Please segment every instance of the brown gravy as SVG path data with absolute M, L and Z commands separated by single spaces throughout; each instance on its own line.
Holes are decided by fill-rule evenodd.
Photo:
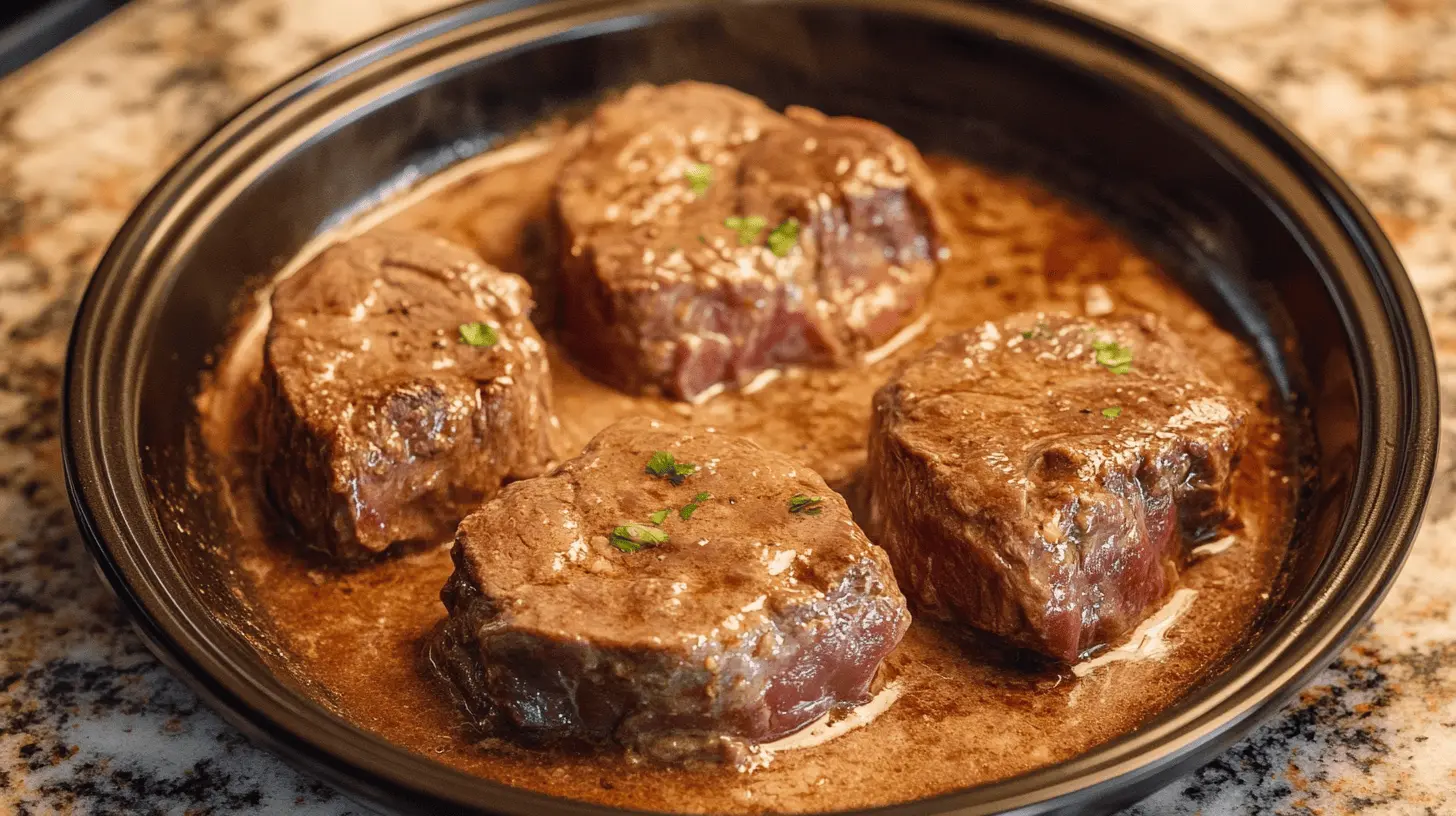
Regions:
M 422 638 L 444 614 L 437 596 L 451 569 L 446 545 L 345 573 L 321 566 L 269 531 L 254 485 L 250 404 L 257 371 L 258 332 L 243 332 L 199 398 L 208 457 L 229 482 L 243 594 L 276 631 L 291 673 L 303 678 L 307 692 L 341 716 L 414 752 L 498 782 L 576 799 L 644 809 L 695 812 L 812 812 L 904 802 L 1010 776 L 1066 759 L 1137 727 L 1197 684 L 1247 636 L 1276 579 L 1292 527 L 1297 484 L 1286 440 L 1294 438 L 1253 352 L 1214 324 L 1212 317 L 1116 231 L 1030 182 L 939 157 L 931 160 L 957 229 L 922 331 L 897 337 L 904 344 L 863 370 L 790 372 L 750 394 L 724 394 L 698 406 L 619 394 L 581 376 L 553 345 L 556 408 L 566 433 L 564 453 L 576 452 L 595 431 L 624 416 L 642 415 L 718 426 L 796 456 L 848 492 L 863 458 L 871 395 L 897 363 L 949 333 L 1026 309 L 1085 311 L 1092 285 L 1104 288 L 1116 309 L 1160 313 L 1199 352 L 1208 373 L 1267 409 L 1251 421 L 1251 444 L 1236 475 L 1235 506 L 1244 524 L 1233 547 L 1190 564 L 1180 586 L 1198 593 L 1169 631 L 1167 652 L 1149 659 L 1107 662 L 1078 680 L 1072 671 L 1011 666 L 929 624 L 916 623 L 888 664 L 902 693 L 878 718 L 823 745 L 778 753 L 770 765 L 746 774 L 724 769 L 667 769 L 638 764 L 619 756 L 561 755 L 466 739 L 451 705 L 418 671 L 416 659 Z M 462 177 L 394 209 L 384 223 L 425 229 L 474 247 L 490 262 L 527 276 L 538 289 L 538 316 L 551 314 L 551 287 L 541 259 L 550 183 L 571 139 L 550 134 L 536 156 Z

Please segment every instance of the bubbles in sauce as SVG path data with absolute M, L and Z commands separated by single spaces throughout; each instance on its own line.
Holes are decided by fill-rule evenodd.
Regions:
M 549 753 L 467 738 L 449 701 L 418 670 L 419 643 L 445 613 L 437 597 L 451 569 L 447 545 L 346 572 L 314 563 L 272 530 L 256 489 L 251 413 L 266 306 L 258 305 L 199 398 L 206 463 L 225 478 L 235 534 L 241 588 L 274 638 L 268 645 L 315 699 L 345 719 L 419 754 L 501 783 L 614 806 L 693 812 L 808 812 L 904 802 L 1010 776 L 1076 755 L 1132 729 L 1177 699 L 1230 654 L 1250 631 L 1278 573 L 1291 528 L 1297 484 L 1284 441 L 1294 436 L 1277 410 L 1250 419 L 1250 443 L 1236 474 L 1232 502 L 1244 526 L 1236 546 L 1204 545 L 1185 571 L 1177 595 L 1130 638 L 1072 669 L 1036 667 L 932 624 L 916 622 L 885 668 L 891 681 L 868 707 L 766 747 L 749 774 L 730 768 L 659 769 L 624 757 Z M 949 333 L 1027 309 L 1064 310 L 1082 314 L 1148 310 L 1160 314 L 1197 350 L 1208 374 L 1265 407 L 1279 404 L 1253 353 L 1214 324 L 1212 317 L 1113 229 L 1026 180 L 998 175 L 953 159 L 931 158 L 955 230 L 926 314 L 851 371 L 793 370 L 757 379 L 750 388 L 692 405 L 617 393 L 580 375 L 552 338 L 550 187 L 574 136 L 559 128 L 435 177 L 339 231 L 355 234 L 381 224 L 424 229 L 478 250 L 489 262 L 528 278 L 536 292 L 538 325 L 548 341 L 564 457 L 616 419 L 637 415 L 707 425 L 746 435 L 810 464 L 853 502 L 873 393 L 898 363 Z

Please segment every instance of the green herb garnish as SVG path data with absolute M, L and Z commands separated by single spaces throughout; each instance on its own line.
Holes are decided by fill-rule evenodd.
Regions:
M 492 347 L 500 340 L 497 330 L 488 324 L 479 321 L 461 324 L 458 328 L 460 341 L 473 347 Z
M 738 242 L 740 246 L 748 246 L 754 243 L 767 225 L 766 218 L 756 215 L 747 216 L 731 216 L 725 219 L 724 226 L 737 233 Z
M 768 247 L 774 255 L 781 258 L 787 256 L 798 241 L 799 233 L 799 221 L 793 217 L 789 217 L 771 232 L 768 238 Z
M 666 509 L 662 509 L 649 515 L 649 520 L 655 525 L 662 525 L 670 511 Z
M 1133 353 L 1131 349 L 1114 341 L 1093 341 L 1093 345 L 1095 362 L 1115 374 L 1125 374 L 1130 371 L 1133 358 Z
M 684 172 L 684 177 L 689 184 L 694 196 L 699 197 L 706 193 L 713 181 L 713 170 L 710 164 L 701 163 L 693 165 Z
M 1119 406 L 1112 406 L 1101 409 L 1101 413 L 1104 418 L 1114 419 L 1121 415 L 1123 409 Z
M 1047 324 L 1044 320 L 1038 320 L 1032 329 L 1021 332 L 1022 339 L 1031 339 L 1043 336 L 1049 334 L 1049 328 Z
M 652 475 L 661 477 L 667 475 L 673 471 L 675 464 L 675 458 L 671 453 L 664 451 L 657 451 L 652 454 L 646 467 L 646 472 Z
M 665 543 L 670 539 L 666 531 L 643 525 L 629 524 L 616 527 L 610 537 L 610 543 L 624 553 L 635 553 L 647 548 Z
M 671 453 L 664 451 L 656 451 L 652 455 L 645 469 L 647 474 L 660 478 L 664 478 L 674 485 L 680 485 L 688 475 L 695 473 L 698 467 L 694 464 L 677 462 Z
M 679 511 L 679 517 L 684 521 L 689 520 L 695 511 L 699 508 L 700 504 L 712 498 L 711 494 L 707 492 L 700 492 L 693 498 L 691 502 L 683 506 Z
M 822 510 L 823 497 L 816 496 L 812 497 L 801 494 L 797 494 L 788 500 L 788 509 L 790 513 L 800 513 L 806 515 L 818 515 Z

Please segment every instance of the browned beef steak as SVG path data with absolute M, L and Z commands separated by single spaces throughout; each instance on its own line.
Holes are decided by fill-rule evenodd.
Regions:
M 500 272 L 460 246 L 419 233 L 375 231 L 332 247 L 276 288 L 264 352 L 264 403 L 261 437 L 265 481 L 272 501 L 293 520 L 308 545 L 345 560 L 380 552 L 397 543 L 447 540 L 462 516 L 498 490 L 503 479 L 538 475 L 550 459 L 549 440 L 553 424 L 545 348 L 529 320 L 530 288 L 519 277 Z
M 479 726 L 534 743 L 616 744 L 661 761 L 704 759 L 738 762 L 755 744 L 790 734 L 839 705 L 864 701 L 878 666 L 908 628 L 909 616 L 885 557 L 852 521 L 845 503 L 812 471 L 751 441 L 702 429 L 682 429 L 647 420 L 626 420 L 601 432 L 579 456 L 542 477 L 515 483 L 462 522 L 454 550 L 456 570 L 441 595 L 450 615 L 429 649 L 429 659 L 449 680 Z
M 779 115 L 756 99 L 724 87 L 687 82 L 665 87 L 638 87 L 596 110 L 584 148 L 564 169 L 558 183 L 557 202 L 564 238 L 563 335 L 578 359 L 594 376 L 625 391 L 654 391 L 688 400 L 725 386 L 741 386 L 764 370 L 787 364 L 844 365 L 888 339 L 916 316 L 937 267 L 939 240 L 932 209 L 933 179 L 914 147 L 881 125 L 795 107 Z
M 1059 315 L 1025 314 L 950 337 L 907 365 L 876 397 L 868 464 L 871 534 L 890 553 L 897 577 L 913 605 L 938 618 L 961 621 L 1062 661 L 1074 661 L 1084 650 L 1126 633 L 1169 593 L 1183 559 L 1186 541 L 1223 521 L 1230 473 L 1243 442 L 1244 403 L 1207 380 L 1180 340 L 1154 318 L 1096 321 Z

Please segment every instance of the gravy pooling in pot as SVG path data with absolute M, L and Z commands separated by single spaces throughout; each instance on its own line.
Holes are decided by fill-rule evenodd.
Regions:
M 1289 440 L 1300 438 L 1251 350 L 1217 326 L 1205 310 L 1112 228 L 1024 179 L 1002 176 L 951 158 L 930 158 L 949 228 L 949 256 L 931 290 L 926 314 L 883 345 L 863 368 L 796 370 L 761 377 L 741 393 L 724 393 L 699 405 L 620 393 L 583 376 L 564 353 L 549 318 L 555 313 L 549 194 L 558 170 L 573 146 L 575 132 L 557 128 L 470 163 L 359 222 L 425 230 L 478 250 L 487 261 L 530 280 L 538 303 L 535 319 L 549 349 L 555 408 L 562 427 L 558 460 L 571 457 L 599 430 L 625 417 L 642 416 L 710 426 L 745 436 L 812 466 L 855 505 L 874 392 L 900 364 L 948 334 L 1029 309 L 1089 314 L 1151 312 L 1162 316 L 1193 350 L 1208 375 L 1260 409 L 1247 422 L 1249 444 L 1234 476 L 1231 500 L 1242 528 L 1186 566 L 1173 599 L 1123 643 L 1076 667 L 1039 667 L 918 619 L 886 664 L 887 692 L 823 742 L 811 736 L 766 755 L 753 769 L 660 767 L 619 756 L 533 751 L 495 740 L 473 742 L 451 702 L 419 669 L 420 646 L 446 613 L 437 596 L 452 571 L 448 544 L 351 570 L 321 565 L 276 531 L 257 488 L 255 416 L 263 313 L 252 317 L 199 397 L 205 453 L 226 481 L 237 530 L 240 590 L 274 629 L 289 668 L 312 696 L 341 716 L 410 750 L 494 781 L 560 796 L 632 808 L 698 812 L 813 812 L 904 802 L 1010 776 L 1065 759 L 1138 727 L 1218 667 L 1250 632 L 1278 574 L 1293 524 L 1298 477 Z

